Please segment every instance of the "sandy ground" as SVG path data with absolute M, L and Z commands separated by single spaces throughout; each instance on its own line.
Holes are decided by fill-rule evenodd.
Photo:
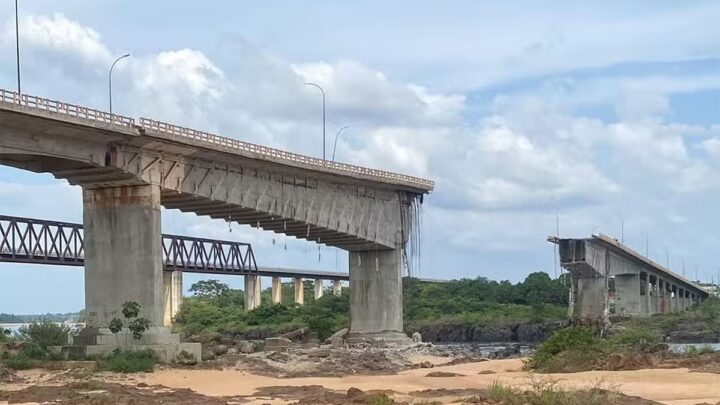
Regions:
M 238 371 L 205 371 L 168 369 L 136 378 L 138 382 L 162 385 L 175 388 L 188 388 L 207 395 L 251 395 L 261 387 L 274 386 L 300 386 L 319 385 L 329 389 L 344 391 L 351 387 L 359 388 L 364 391 L 377 390 L 390 390 L 404 394 L 427 389 L 486 388 L 496 381 L 515 386 L 525 386 L 534 378 L 550 378 L 558 381 L 560 385 L 570 388 L 590 387 L 601 381 L 603 386 L 616 389 L 625 394 L 649 399 L 668 404 L 679 405 L 706 403 L 714 404 L 720 402 L 720 374 L 690 372 L 686 369 L 663 369 L 628 371 L 597 371 L 568 374 L 536 375 L 522 371 L 522 359 L 509 359 L 405 371 L 396 375 L 380 376 L 349 376 L 338 378 L 323 377 L 283 379 L 253 375 Z M 462 374 L 454 377 L 426 377 L 428 373 L 438 371 Z M 256 403 L 273 403 L 265 399 L 258 399 Z M 477 374 L 489 370 L 495 374 Z M 441 360 L 425 358 L 436 362 Z
M 528 386 L 532 380 L 553 379 L 560 385 L 569 388 L 586 388 L 600 384 L 603 388 L 614 389 L 627 395 L 636 396 L 668 404 L 680 405 L 706 403 L 713 404 L 720 403 L 720 374 L 690 372 L 686 369 L 660 369 L 629 371 L 596 371 L 567 374 L 535 375 L 522 371 L 522 359 L 510 359 L 461 364 L 404 371 L 394 375 L 353 375 L 341 377 L 280 378 L 256 375 L 246 371 L 228 370 L 163 369 L 151 374 L 127 376 L 108 374 L 99 374 L 100 380 L 130 385 L 153 386 L 159 385 L 175 389 L 189 388 L 203 395 L 229 397 L 244 396 L 242 403 L 257 404 L 287 404 L 294 401 L 275 399 L 268 387 L 297 387 L 318 386 L 345 393 L 351 386 L 366 391 L 384 390 L 397 393 L 394 398 L 412 403 L 422 403 L 428 399 L 409 393 L 431 389 L 481 389 L 489 387 L 496 381 L 515 387 Z M 30 385 L 54 385 L 63 381 L 62 372 L 31 370 L 20 374 L 26 379 L 26 384 L 17 385 L 11 384 L 1 388 L 13 390 Z M 446 363 L 448 359 L 429 356 L 416 356 L 413 361 L 427 361 L 437 364 Z M 454 373 L 460 375 L 449 377 L 428 377 L 428 373 Z M 431 398 L 447 404 L 458 398 Z M 258 390 L 266 393 L 257 395 Z M 309 387 L 298 391 L 308 391 Z

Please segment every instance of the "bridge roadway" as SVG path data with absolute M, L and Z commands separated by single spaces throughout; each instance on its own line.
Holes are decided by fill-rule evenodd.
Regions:
M 435 183 L 425 179 L 304 156 L 145 118 L 135 119 L 62 102 L 0 90 L 0 164 L 40 173 L 49 173 L 83 189 L 83 224 L 87 239 L 85 245 L 85 293 L 90 327 L 106 326 L 117 307 L 129 299 L 142 303 L 145 317 L 159 325 L 163 318 L 163 274 L 160 206 L 248 225 L 348 250 L 351 299 L 351 335 L 368 339 L 402 339 L 402 275 L 407 265 L 406 246 L 417 231 L 415 220 L 424 195 L 432 191 Z
M 684 311 L 694 304 L 708 297 L 709 293 L 699 285 L 655 262 L 608 236 L 600 234 L 589 238 L 575 239 L 558 239 L 551 236 L 548 241 L 559 244 L 559 249 L 561 264 L 571 275 L 570 316 L 578 321 L 607 322 L 608 316 L 648 316 L 658 313 L 667 313 Z

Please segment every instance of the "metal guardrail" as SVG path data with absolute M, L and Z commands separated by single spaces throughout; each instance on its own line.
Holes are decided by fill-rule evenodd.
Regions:
M 147 129 L 177 136 L 181 139 L 189 139 L 241 152 L 251 153 L 266 157 L 302 164 L 311 168 L 330 169 L 349 174 L 356 174 L 405 183 L 430 190 L 434 187 L 434 182 L 421 178 L 358 166 L 330 161 L 298 154 L 209 133 L 141 117 L 139 121 L 141 127 Z
M 68 223 L 0 215 L 0 262 L 6 262 L 77 266 L 83 266 L 85 257 L 83 228 L 81 224 Z M 251 244 L 238 242 L 214 240 L 173 235 L 162 235 L 164 271 L 180 270 L 186 272 L 224 274 L 256 274 L 258 270 Z
M 261 157 L 265 157 L 302 165 L 312 169 L 331 170 L 338 174 L 359 175 L 365 176 L 383 181 L 389 181 L 407 185 L 430 191 L 434 188 L 434 182 L 421 178 L 348 164 L 324 160 L 238 140 L 209 133 L 145 118 L 140 118 L 140 128 L 147 129 L 175 136 L 178 141 L 189 140 L 199 141 L 209 146 L 221 147 L 229 151 L 252 153 Z M 0 89 L 0 102 L 4 102 L 99 122 L 133 128 L 135 127 L 135 119 L 85 107 L 62 102 Z
M 136 121 L 132 118 L 76 105 L 29 95 L 12 92 L 6 90 L 0 89 L 0 101 L 38 109 L 51 112 L 105 123 L 130 127 L 134 127 Z

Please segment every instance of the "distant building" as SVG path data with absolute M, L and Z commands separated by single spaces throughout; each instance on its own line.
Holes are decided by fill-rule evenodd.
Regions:
M 718 297 L 720 297 L 720 284 L 705 283 L 701 283 L 697 283 L 706 290 L 712 295 Z

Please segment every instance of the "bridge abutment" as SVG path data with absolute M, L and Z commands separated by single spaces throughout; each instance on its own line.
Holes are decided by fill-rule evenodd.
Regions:
M 409 339 L 403 332 L 402 272 L 403 257 L 401 249 L 373 251 L 355 252 L 349 252 L 350 298 L 350 318 L 351 324 L 348 342 L 352 344 L 365 340 L 383 340 L 389 343 L 407 344 Z
M 164 325 L 163 273 L 160 198 L 160 187 L 152 185 L 143 185 L 83 190 L 85 270 L 85 299 L 88 316 L 87 325 L 91 327 L 106 327 L 113 318 L 122 318 L 121 309 L 124 302 L 134 301 L 141 305 L 141 316 L 146 318 L 155 326 Z

